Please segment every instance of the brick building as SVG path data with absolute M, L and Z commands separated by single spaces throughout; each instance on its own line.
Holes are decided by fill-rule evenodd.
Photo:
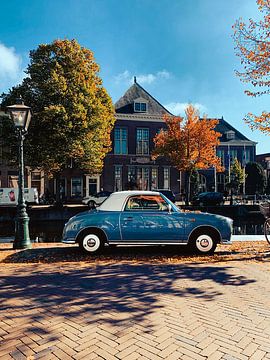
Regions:
M 144 190 L 163 189 L 171 189 L 176 193 L 183 192 L 184 186 L 184 174 L 179 173 L 170 163 L 163 158 L 152 160 L 151 155 L 154 146 L 153 139 L 156 133 L 166 126 L 163 118 L 164 114 L 173 115 L 141 86 L 136 81 L 134 77 L 134 83 L 115 104 L 115 112 L 116 120 L 112 135 L 112 150 L 105 158 L 103 171 L 101 175 L 93 175 L 84 170 L 75 168 L 72 161 L 62 174 L 61 179 L 61 187 L 62 197 L 68 201 L 80 201 L 82 197 L 102 190 L 115 191 L 135 188 Z M 230 164 L 235 157 L 244 165 L 251 161 L 255 161 L 256 155 L 256 143 L 247 138 L 222 118 L 216 128 L 222 135 L 217 153 L 226 169 L 224 173 L 216 173 L 214 168 L 199 172 L 199 191 L 209 191 L 213 190 L 224 191 L 230 176 Z M 46 181 L 40 171 L 31 171 L 26 166 L 26 187 L 37 187 L 41 195 L 47 187 L 51 193 L 55 193 L 55 181 Z M 0 143 L 0 187 L 9 187 L 16 186 L 18 178 L 18 170 L 8 167 L 2 160 Z M 2 113 L 2 120 L 7 116 Z

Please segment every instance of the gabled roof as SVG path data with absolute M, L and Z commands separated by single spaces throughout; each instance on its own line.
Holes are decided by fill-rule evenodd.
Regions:
M 218 119 L 219 122 L 216 127 L 215 130 L 221 133 L 222 135 L 220 138 L 220 142 L 224 142 L 243 141 L 251 141 L 231 125 L 223 119 L 223 117 L 220 119 Z M 235 137 L 233 140 L 229 140 L 226 135 L 226 134 L 231 131 L 232 131 L 235 133 Z
M 157 114 L 161 115 L 166 114 L 173 115 L 153 97 L 141 86 L 136 82 L 136 79 L 134 79 L 134 83 L 125 93 L 115 104 L 115 109 L 116 113 L 129 114 L 134 114 L 134 100 L 140 99 L 144 99 L 147 103 L 147 114 L 153 114 L 151 115 Z

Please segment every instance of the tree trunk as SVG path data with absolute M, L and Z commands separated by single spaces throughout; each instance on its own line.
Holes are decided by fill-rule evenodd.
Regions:
M 190 195 L 190 179 L 191 173 L 190 171 L 186 171 L 185 176 L 185 205 L 189 205 Z

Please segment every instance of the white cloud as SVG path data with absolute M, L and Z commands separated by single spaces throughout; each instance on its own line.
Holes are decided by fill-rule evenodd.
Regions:
M 164 70 L 157 72 L 157 76 L 161 78 L 169 79 L 171 76 L 171 75 L 167 70 Z
M 176 115 L 181 115 L 181 116 L 185 115 L 185 110 L 189 104 L 187 103 L 172 102 L 163 106 L 167 109 L 173 114 Z M 207 109 L 204 105 L 197 103 L 193 103 L 195 104 L 191 104 L 200 112 L 200 115 L 206 113 Z
M 115 83 L 118 83 L 116 84 L 123 82 L 123 81 L 126 82 L 127 80 L 130 81 L 130 76 L 131 78 L 130 72 L 127 70 L 123 71 L 125 72 L 119 74 L 115 76 L 114 77 Z
M 153 83 L 156 79 L 156 76 L 152 74 L 142 74 L 137 76 L 136 75 L 137 82 L 140 84 L 149 84 Z
M 19 83 L 25 75 L 24 75 L 22 67 L 22 59 L 20 55 L 16 53 L 15 49 L 13 47 L 7 48 L 4 44 L 0 43 L 0 92 L 7 90 L 8 87 L 11 87 Z
M 157 72 L 153 74 L 152 73 L 146 74 L 140 74 L 136 75 L 136 79 L 138 83 L 142 85 L 145 84 L 150 84 L 160 79 L 168 79 L 172 76 L 171 75 L 167 70 L 163 70 Z M 119 74 L 114 77 L 115 83 L 120 84 L 118 83 L 124 82 L 130 84 L 134 83 L 134 78 L 128 70 L 125 70 L 125 71 Z

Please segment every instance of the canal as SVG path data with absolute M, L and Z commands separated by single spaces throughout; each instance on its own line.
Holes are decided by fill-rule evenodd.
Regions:
M 60 242 L 62 237 L 62 233 L 64 225 L 70 217 L 80 212 L 88 210 L 88 208 L 83 206 L 65 206 L 61 208 L 55 208 L 51 206 L 45 207 L 34 207 L 28 209 L 28 214 L 30 218 L 29 229 L 31 239 L 37 242 Z M 230 217 L 234 220 L 234 228 L 233 233 L 236 235 L 263 235 L 263 228 L 264 218 L 259 211 L 258 205 L 236 205 L 232 206 L 226 205 L 225 206 L 211 207 L 198 207 L 194 208 L 190 207 L 181 207 L 183 211 L 187 210 L 189 211 L 194 210 L 222 215 Z M 0 238 L 14 236 L 14 221 L 16 214 L 16 208 L 0 207 Z

